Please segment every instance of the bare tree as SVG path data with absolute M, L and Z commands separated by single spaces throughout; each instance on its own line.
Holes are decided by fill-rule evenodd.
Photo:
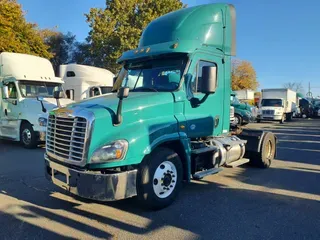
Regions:
M 303 86 L 301 82 L 286 82 L 288 83 L 284 83 L 283 86 L 285 88 L 287 88 L 293 90 L 293 91 L 301 93 L 305 91 L 304 90 Z

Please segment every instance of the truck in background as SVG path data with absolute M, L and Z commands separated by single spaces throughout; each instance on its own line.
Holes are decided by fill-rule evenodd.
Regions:
M 251 104 L 246 103 L 242 103 L 237 97 L 237 95 L 235 91 L 231 91 L 231 96 L 230 98 L 231 102 L 231 106 L 235 107 L 234 108 L 234 115 L 235 119 L 234 124 L 237 125 L 245 125 L 255 121 L 257 116 L 257 111 L 256 107 L 249 105 Z
M 160 209 L 169 205 L 176 199 L 184 181 L 190 182 L 191 178 L 200 179 L 208 175 L 218 173 L 225 167 L 234 167 L 247 163 L 260 168 L 269 168 L 276 154 L 276 138 L 273 133 L 261 130 L 244 129 L 236 133 L 230 131 L 231 56 L 235 54 L 235 8 L 227 4 L 208 4 L 183 9 L 167 14 L 152 21 L 143 31 L 138 48 L 123 53 L 118 62 L 123 65 L 114 85 L 114 89 L 117 93 L 85 100 L 50 112 L 48 126 L 46 152 L 44 156 L 46 177 L 56 185 L 78 196 L 101 201 L 112 201 L 136 196 L 143 206 L 154 209 Z M 128 81 L 131 75 L 135 76 L 136 82 Z M 56 132 L 63 126 L 64 130 Z
M 55 77 L 53 68 L 49 60 L 31 55 L 15 53 L 1 52 L 0 57 L 0 138 L 16 141 L 20 141 L 26 148 L 32 148 L 36 147 L 39 141 L 45 141 L 45 137 L 48 112 L 57 106 L 57 104 L 65 105 L 73 101 L 66 98 L 60 99 L 58 104 L 54 96 L 54 92 L 59 91 L 63 93 L 62 85 L 63 83 L 60 78 Z
M 242 89 L 244 90 L 240 90 L 232 91 L 236 94 L 237 98 L 241 101 L 243 100 L 247 101 L 250 100 L 254 100 L 254 95 L 255 91 L 247 89 Z
M 277 89 L 262 89 L 261 92 L 262 93 L 261 98 L 259 112 L 257 119 L 258 122 L 263 121 L 278 121 L 282 124 L 285 120 L 292 121 L 293 114 L 297 105 L 297 96 L 296 92 L 289 89 L 283 88 L 279 88 Z
M 75 101 L 79 101 L 85 99 L 93 97 L 110 93 L 113 87 L 114 75 L 113 73 L 105 69 L 91 66 L 76 64 L 69 64 L 65 65 L 60 65 L 59 70 L 59 76 L 63 79 L 64 83 L 64 88 L 66 92 L 67 97 Z

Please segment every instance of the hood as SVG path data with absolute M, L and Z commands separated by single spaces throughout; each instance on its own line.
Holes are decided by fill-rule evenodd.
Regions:
M 249 105 L 251 104 L 241 103 L 232 103 L 231 105 L 238 109 L 247 110 L 251 111 L 251 108 L 254 106 Z
M 41 102 L 34 98 L 26 98 L 23 100 L 25 108 L 29 108 L 34 110 L 37 107 L 35 106 L 39 106 L 39 111 L 42 112 L 41 109 Z M 43 103 L 44 107 L 49 111 L 57 107 L 57 104 L 56 99 L 52 98 L 44 98 Z M 73 103 L 74 101 L 70 99 L 62 98 L 64 99 L 60 99 L 60 103 L 63 107 L 64 106 L 70 103 Z
M 162 103 L 173 102 L 173 97 L 172 93 L 168 92 L 130 92 L 129 96 L 123 100 L 122 109 L 123 114 L 129 111 L 140 111 L 147 108 L 151 106 L 157 105 L 161 106 Z M 85 108 L 94 112 L 104 111 L 108 111 L 112 110 L 115 114 L 116 113 L 118 105 L 119 100 L 116 93 L 110 93 L 112 94 L 103 95 L 83 100 L 79 102 L 75 103 L 69 105 L 70 108 L 80 107 Z

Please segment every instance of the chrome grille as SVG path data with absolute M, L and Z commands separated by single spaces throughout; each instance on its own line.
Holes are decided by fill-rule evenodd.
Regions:
M 85 118 L 81 117 L 64 118 L 53 115 L 49 115 L 48 121 L 47 132 L 46 150 L 48 155 L 59 160 L 66 161 L 72 161 L 81 162 L 85 157 L 85 147 L 87 131 L 87 121 Z
M 264 110 L 263 109 L 262 114 L 270 115 L 274 115 L 274 110 Z

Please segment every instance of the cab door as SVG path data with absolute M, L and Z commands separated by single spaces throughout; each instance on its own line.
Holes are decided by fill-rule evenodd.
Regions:
M 5 98 L 5 96 L 2 88 L 1 102 L 0 111 L 1 109 L 0 120 L 0 133 L 1 137 L 3 137 L 11 139 L 18 139 L 19 137 L 19 126 L 20 124 L 19 115 L 18 94 L 17 89 L 16 82 L 12 81 L 4 81 L 2 86 L 7 86 L 9 91 L 9 98 Z
M 223 133 L 224 108 L 226 107 L 224 101 L 224 67 L 221 57 L 198 52 L 192 58 L 189 68 L 188 73 L 192 75 L 191 87 L 192 93 L 189 97 L 191 91 L 187 92 L 187 98 L 190 100 L 185 102 L 185 115 L 188 127 L 187 132 L 190 138 L 219 135 Z M 204 98 L 205 94 L 200 92 L 200 86 L 202 79 L 202 68 L 205 66 L 216 67 L 216 85 L 217 87 L 215 93 L 209 95 L 204 102 L 194 107 L 190 98 L 192 97 L 200 100 Z M 227 106 L 227 111 L 230 111 L 230 106 Z

